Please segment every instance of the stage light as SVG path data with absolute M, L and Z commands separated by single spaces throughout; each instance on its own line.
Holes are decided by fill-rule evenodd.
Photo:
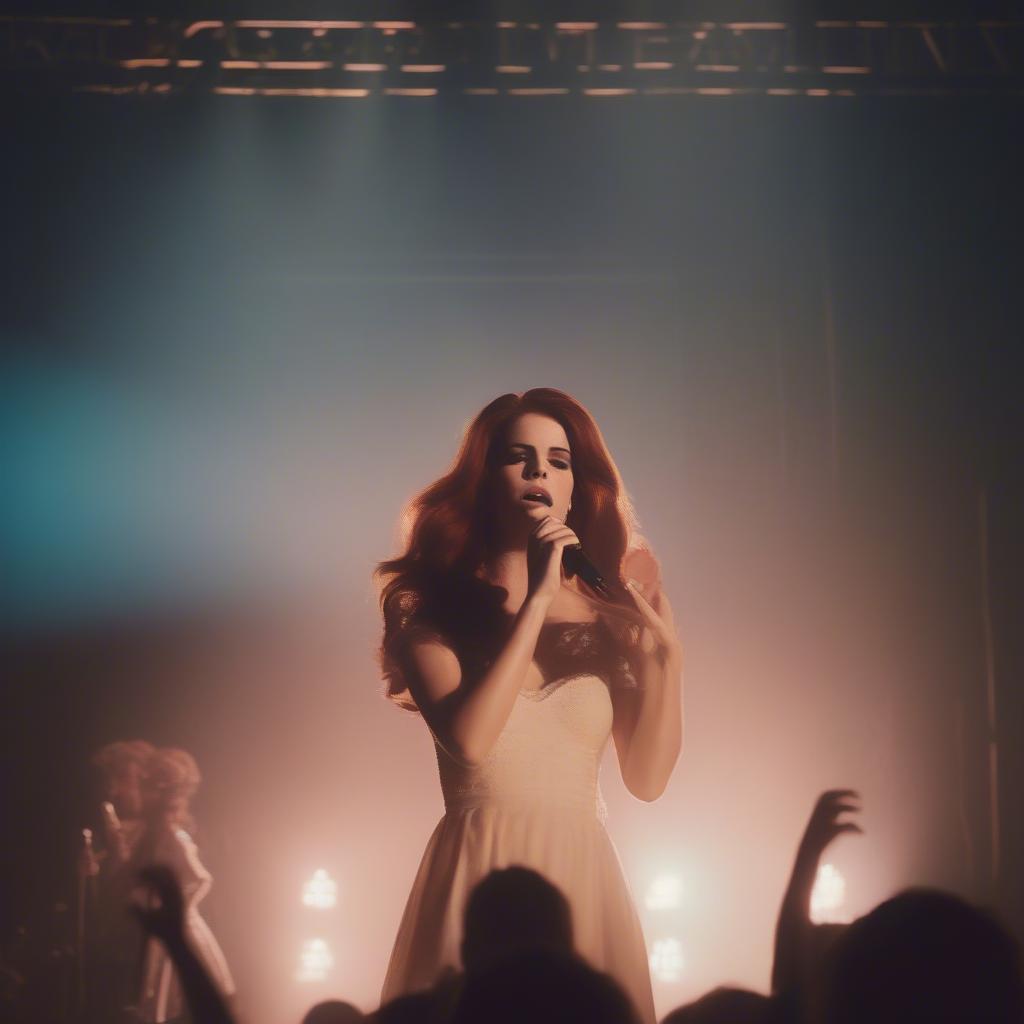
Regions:
M 673 982 L 679 980 L 685 965 L 685 961 L 681 944 L 678 939 L 671 937 L 654 940 L 649 956 L 649 963 L 652 974 L 659 980 L 665 982 Z
M 224 28 L 224 21 L 198 21 L 189 25 L 183 33 L 183 37 L 187 40 L 204 31 L 209 30 L 216 30 Z
M 682 885 L 678 877 L 670 875 L 661 875 L 654 879 L 648 889 L 645 899 L 646 906 L 652 910 L 662 910 L 675 908 L 679 906 L 681 897 Z
M 311 878 L 304 884 L 302 894 L 302 903 L 306 906 L 318 909 L 332 909 L 337 903 L 337 883 L 333 880 L 325 869 L 320 868 L 316 870 Z
M 314 938 L 306 941 L 303 945 L 299 958 L 299 967 L 295 976 L 297 981 L 305 983 L 322 981 L 327 978 L 334 966 L 334 958 L 325 940 L 318 938 Z
M 819 868 L 811 894 L 811 918 L 814 923 L 846 923 L 850 917 L 843 911 L 846 885 L 844 877 L 834 865 L 826 863 Z

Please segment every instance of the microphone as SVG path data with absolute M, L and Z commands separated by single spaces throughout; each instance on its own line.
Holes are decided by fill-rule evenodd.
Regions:
M 99 873 L 99 865 L 95 856 L 93 844 L 93 833 L 91 829 L 84 827 L 81 831 L 82 840 L 81 855 L 81 860 L 83 867 L 83 874 L 90 877 L 95 876 Z
M 583 552 L 581 543 L 567 546 L 563 549 L 562 562 L 567 578 L 572 578 L 575 574 L 602 597 L 611 598 L 611 592 L 602 574 Z
M 86 880 L 94 880 L 99 873 L 100 867 L 94 851 L 92 830 L 84 827 L 81 831 L 81 841 L 78 852 L 77 867 L 80 885 L 79 900 L 79 918 L 85 912 L 81 909 L 84 898 L 82 887 Z
M 102 809 L 107 823 L 111 828 L 119 830 L 122 826 L 113 803 L 109 801 L 105 801 L 102 805 Z

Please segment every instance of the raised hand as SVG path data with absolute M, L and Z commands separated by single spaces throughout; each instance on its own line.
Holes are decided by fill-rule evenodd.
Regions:
M 772 982 L 773 994 L 800 992 L 801 1001 L 805 997 L 808 986 L 808 975 L 815 961 L 811 953 L 816 926 L 810 921 L 810 905 L 812 892 L 822 854 L 835 838 L 845 833 L 862 834 L 863 830 L 853 821 L 839 821 L 841 815 L 860 811 L 860 793 L 851 789 L 837 789 L 823 792 L 815 803 L 799 845 L 795 861 L 780 909 L 776 930 Z
M 185 911 L 183 894 L 177 878 L 171 869 L 163 865 L 151 865 L 139 870 L 139 888 L 136 892 L 142 899 L 138 902 L 133 902 L 129 909 L 144 931 L 170 946 L 183 940 Z
M 816 866 L 825 850 L 835 838 L 845 833 L 863 834 L 862 828 L 853 821 L 839 821 L 841 814 L 861 811 L 859 793 L 851 789 L 837 789 L 823 792 L 819 797 L 811 814 L 800 843 L 798 858 L 806 862 L 812 862 Z
M 142 869 L 138 875 L 140 887 L 145 893 L 144 905 L 134 904 L 130 909 L 145 931 L 163 943 L 179 977 L 189 1011 L 189 1019 L 196 1024 L 235 1024 L 225 996 L 221 993 L 213 979 L 185 936 L 185 903 L 178 879 L 171 869 L 162 865 L 153 865 Z
M 131 852 L 126 839 L 122 825 L 112 801 L 105 801 L 102 805 L 102 821 L 106 839 L 106 848 L 113 861 L 118 864 L 122 864 L 128 861 Z
M 664 591 L 658 588 L 650 601 L 641 593 L 638 584 L 630 578 L 626 584 L 637 608 L 646 621 L 640 637 L 639 648 L 644 656 L 655 659 L 658 664 L 676 669 L 682 668 L 682 646 L 676 631 L 673 612 Z
M 648 601 L 653 603 L 654 597 L 662 586 L 660 565 L 650 549 L 646 545 L 640 544 L 629 549 L 624 556 L 621 568 L 621 573 L 624 579 L 633 582 Z

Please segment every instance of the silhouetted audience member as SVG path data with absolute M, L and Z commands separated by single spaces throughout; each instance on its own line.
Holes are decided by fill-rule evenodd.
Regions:
M 732 987 L 717 988 L 692 1003 L 674 1010 L 664 1019 L 663 1024 L 784 1024 L 810 1018 L 825 952 L 846 926 L 814 925 L 810 916 L 811 895 L 823 853 L 836 837 L 845 833 L 862 833 L 857 823 L 839 820 L 841 814 L 859 811 L 859 795 L 853 790 L 841 789 L 823 792 L 817 800 L 799 843 L 794 864 L 780 908 L 776 927 L 771 997 Z
M 693 1002 L 675 1010 L 662 1020 L 662 1024 L 780 1024 L 787 1019 L 785 1010 L 777 1001 L 759 993 L 737 988 L 719 987 Z
M 355 1006 L 340 1000 L 326 1000 L 312 1006 L 302 1020 L 302 1024 L 358 1024 L 366 1019 L 363 1015 Z
M 590 1024 L 637 1024 L 639 1019 L 626 994 L 610 976 L 595 970 L 575 955 L 550 949 L 514 953 L 494 961 L 479 970 L 467 973 L 461 996 L 452 1019 L 452 1024 L 559 1024 L 578 1021 Z
M 518 865 L 490 872 L 472 891 L 465 912 L 461 957 L 464 968 L 470 972 L 485 967 L 496 959 L 514 953 L 537 949 L 547 949 L 567 953 L 573 953 L 573 934 L 571 908 L 559 889 L 534 870 Z
M 1020 950 L 1016 940 L 994 916 L 949 893 L 926 889 L 910 889 L 883 903 L 851 925 L 834 948 L 826 980 L 823 1010 L 824 1024 L 1002 1024 L 1021 1024 L 1024 1014 Z
M 460 999 L 467 978 L 511 956 L 534 951 L 549 951 L 568 956 L 573 954 L 573 932 L 570 906 L 559 889 L 534 870 L 519 865 L 491 871 L 472 891 L 464 913 L 463 937 L 460 951 L 465 974 L 452 970 L 445 972 L 430 990 L 398 997 L 383 1006 L 371 1017 L 375 1024 L 438 1024 L 449 1021 Z
M 462 989 L 464 977 L 461 972 L 449 969 L 438 980 L 432 988 L 398 997 L 383 1005 L 368 1018 L 373 1024 L 446 1024 L 450 1021 Z
M 817 799 L 797 848 L 794 864 L 781 904 L 776 927 L 772 975 L 772 994 L 777 1012 L 792 1019 L 814 1017 L 821 972 L 827 951 L 847 926 L 832 924 L 815 925 L 811 919 L 811 895 L 823 854 L 835 839 L 844 834 L 864 834 L 859 825 L 852 821 L 839 819 L 843 814 L 860 812 L 859 794 L 850 788 L 824 791 Z
M 140 885 L 146 892 L 146 900 L 131 907 L 134 916 L 146 933 L 161 944 L 173 965 L 183 993 L 192 1024 L 234 1024 L 234 1019 L 220 990 L 189 941 L 186 920 L 186 904 L 181 885 L 174 871 L 163 865 L 151 865 L 142 869 L 138 876 Z

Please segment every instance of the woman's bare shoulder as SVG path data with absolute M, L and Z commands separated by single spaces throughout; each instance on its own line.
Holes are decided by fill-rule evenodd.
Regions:
M 420 648 L 428 647 L 440 648 L 454 652 L 453 644 L 443 631 L 430 623 L 413 620 L 403 625 L 395 637 L 396 651 L 401 655 L 407 655 Z
M 408 640 L 404 651 L 403 668 L 410 693 L 418 708 L 422 709 L 428 704 L 437 701 L 458 689 L 462 681 L 462 665 L 452 646 L 439 634 L 425 631 L 419 636 Z

